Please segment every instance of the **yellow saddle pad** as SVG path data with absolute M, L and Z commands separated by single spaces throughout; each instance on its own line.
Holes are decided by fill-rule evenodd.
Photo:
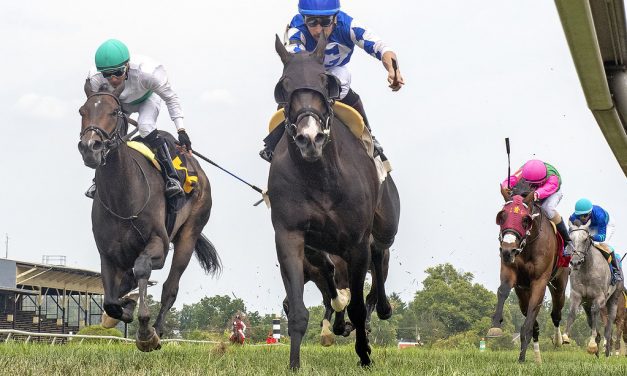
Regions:
M 352 107 L 340 102 L 335 102 L 333 106 L 333 110 L 336 117 L 342 121 L 358 139 L 361 139 L 365 126 L 362 116 Z M 272 132 L 274 129 L 285 121 L 284 109 L 279 109 L 271 118 L 269 124 L 269 132 Z
M 174 168 L 177 170 L 177 174 L 179 174 L 180 179 L 182 174 L 185 177 L 183 185 L 183 189 L 185 193 L 190 193 L 193 189 L 198 181 L 198 177 L 194 175 L 191 175 L 187 168 L 183 164 L 183 162 L 177 154 L 172 160 Z M 127 146 L 139 152 L 143 155 L 161 172 L 161 167 L 154 154 L 150 148 L 143 143 L 135 141 L 127 141 Z

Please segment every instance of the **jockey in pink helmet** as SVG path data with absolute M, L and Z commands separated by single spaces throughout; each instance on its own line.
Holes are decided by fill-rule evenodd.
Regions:
M 540 160 L 534 159 L 528 161 L 508 179 L 502 182 L 501 186 L 507 188 L 509 182 L 509 187 L 514 188 L 520 181 L 525 181 L 531 185 L 534 189 L 534 200 L 539 201 L 543 210 L 551 221 L 555 224 L 558 231 L 565 242 L 564 254 L 569 256 L 572 252 L 572 242 L 569 236 L 565 223 L 556 208 L 563 195 L 561 191 L 561 177 L 556 169 L 551 165 Z

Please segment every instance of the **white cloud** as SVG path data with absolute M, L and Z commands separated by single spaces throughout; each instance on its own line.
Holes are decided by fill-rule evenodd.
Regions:
M 58 119 L 64 117 L 68 111 L 67 103 L 58 98 L 50 96 L 44 96 L 33 93 L 29 93 L 21 96 L 16 103 L 16 108 L 28 115 L 33 117 L 47 119 Z
M 222 89 L 214 89 L 208 90 L 203 92 L 200 97 L 200 101 L 207 103 L 226 104 L 230 105 L 235 103 L 235 99 L 233 94 L 230 91 Z

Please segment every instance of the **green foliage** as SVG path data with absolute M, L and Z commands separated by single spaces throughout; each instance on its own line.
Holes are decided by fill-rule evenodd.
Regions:
M 481 285 L 472 283 L 473 274 L 459 272 L 449 263 L 426 269 L 427 276 L 423 283 L 424 288 L 416 293 L 414 300 L 410 303 L 408 309 L 417 321 L 422 335 L 422 339 L 430 342 L 470 330 L 474 323 L 492 315 L 496 302 L 496 296 Z
M 445 339 L 441 339 L 437 340 L 433 343 L 432 348 L 437 349 L 447 349 L 470 350 L 474 350 L 479 351 L 479 342 L 482 338 L 473 331 L 468 331 L 460 333 L 451 336 Z
M 104 336 L 108 336 L 123 337 L 123 335 L 118 329 L 114 328 L 110 328 L 108 329 L 103 327 L 99 324 L 95 325 L 87 326 L 81 329 L 76 333 L 79 335 Z
M 228 341 L 229 333 L 227 332 L 220 333 L 216 332 L 209 332 L 196 329 L 191 331 L 184 333 L 184 339 L 194 340 L 213 341 Z
M 216 296 L 202 298 L 200 302 L 189 305 L 184 305 L 180 314 L 180 327 L 182 331 L 188 331 L 196 329 L 200 329 L 214 331 L 231 330 L 230 322 L 237 312 L 246 312 L 244 303 L 241 298 L 231 299 L 228 295 Z

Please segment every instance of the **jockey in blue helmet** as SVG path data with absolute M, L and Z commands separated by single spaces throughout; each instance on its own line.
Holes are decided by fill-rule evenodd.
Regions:
M 602 253 L 612 268 L 613 273 L 612 284 L 614 284 L 618 281 L 622 280 L 621 274 L 616 254 L 608 243 L 614 232 L 615 228 L 613 221 L 611 221 L 609 213 L 601 207 L 593 204 L 588 198 L 582 198 L 577 201 L 575 205 L 575 210 L 568 220 L 572 223 L 578 220 L 583 225 L 589 222 L 589 230 L 593 241 L 599 243 L 606 251 Z
M 381 61 L 387 72 L 387 78 L 390 88 L 394 91 L 398 91 L 404 85 L 404 81 L 396 62 L 396 55 L 385 42 L 365 26 L 340 10 L 340 0 L 298 0 L 298 14 L 294 16 L 286 29 L 286 42 L 288 51 L 295 53 L 306 51 L 311 52 L 315 50 L 319 36 L 324 32 L 328 40 L 326 48 L 324 64 L 327 72 L 339 78 L 341 85 L 340 101 L 352 107 L 359 112 L 370 131 L 370 126 L 360 96 L 350 87 L 351 81 L 351 75 L 347 67 L 356 45 L 371 55 Z M 260 153 L 261 158 L 271 162 L 273 150 L 283 134 L 284 127 L 277 127 L 264 141 L 266 146 Z M 377 140 L 373 137 L 375 149 L 375 155 L 379 154 L 382 160 L 386 160 L 381 147 Z

